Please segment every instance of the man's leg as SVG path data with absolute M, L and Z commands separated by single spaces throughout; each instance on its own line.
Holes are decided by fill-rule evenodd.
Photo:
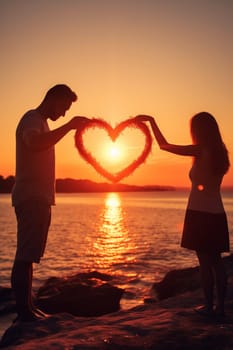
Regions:
M 15 294 L 18 318 L 22 320 L 29 321 L 37 318 L 41 318 L 41 315 L 46 316 L 42 311 L 35 309 L 37 308 L 33 305 L 32 294 L 33 266 L 33 262 L 39 263 L 40 259 L 43 255 L 45 248 L 51 216 L 51 207 L 43 201 L 37 200 L 25 202 L 23 204 L 15 208 L 18 226 L 17 235 L 17 247 L 15 261 L 12 270 L 12 276 L 11 278 L 12 288 Z
M 11 280 L 12 288 L 15 296 L 17 315 L 18 313 L 18 319 L 22 321 L 32 321 L 38 319 L 37 315 L 33 312 L 32 307 L 31 301 L 32 279 L 32 274 L 33 264 L 32 262 L 28 262 L 17 260 L 15 260 L 12 270 Z

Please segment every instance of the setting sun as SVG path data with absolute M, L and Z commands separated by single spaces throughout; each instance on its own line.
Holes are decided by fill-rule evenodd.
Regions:
M 121 159 L 122 157 L 122 148 L 121 150 L 120 146 L 113 144 L 115 145 L 111 145 L 107 150 L 107 156 L 109 160 L 113 161 L 117 161 Z

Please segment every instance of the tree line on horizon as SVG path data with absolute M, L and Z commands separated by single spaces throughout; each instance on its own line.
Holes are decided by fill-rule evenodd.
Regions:
M 56 179 L 56 192 L 61 193 L 66 193 L 89 192 L 117 192 L 136 191 L 134 192 L 141 191 L 155 191 L 174 190 L 175 188 L 171 186 L 160 186 L 156 185 L 148 186 L 144 186 L 130 185 L 119 183 L 108 183 L 104 182 L 102 183 L 97 183 L 90 180 L 84 179 L 77 179 L 68 178 L 64 179 Z M 0 193 L 11 193 L 13 187 L 15 182 L 15 177 L 11 175 L 5 178 L 0 174 Z
M 13 186 L 15 182 L 15 177 L 11 175 L 5 178 L 1 175 L 0 176 L 0 193 L 10 193 L 12 190 Z

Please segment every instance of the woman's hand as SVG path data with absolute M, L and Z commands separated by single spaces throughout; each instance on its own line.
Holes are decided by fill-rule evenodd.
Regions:
M 134 119 L 136 120 L 134 121 L 146 122 L 147 122 L 147 121 L 151 123 L 154 122 L 154 118 L 152 116 L 146 115 L 137 115 Z

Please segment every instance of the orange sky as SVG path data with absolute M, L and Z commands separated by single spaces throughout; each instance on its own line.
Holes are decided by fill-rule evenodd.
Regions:
M 4 176 L 14 174 L 15 160 L 15 130 L 18 120 L 26 110 L 36 107 L 40 102 L 48 88 L 57 83 L 66 83 L 79 95 L 79 101 L 74 104 L 66 116 L 67 120 L 75 115 L 83 115 L 105 119 L 113 125 L 136 114 L 145 113 L 155 115 L 158 123 L 168 140 L 173 143 L 185 144 L 190 142 L 189 120 L 192 115 L 200 111 L 205 110 L 213 114 L 219 123 L 224 140 L 229 150 L 232 164 L 233 144 L 233 67 L 233 2 L 229 0 L 169 0 L 94 0 L 13 0 L 0 2 L 1 57 L 0 61 L 1 77 L 1 111 L 2 125 L 0 138 L 1 156 L 0 174 Z M 153 184 L 183 186 L 189 186 L 188 173 L 191 162 L 189 158 L 175 156 L 159 150 L 154 142 L 152 153 L 144 164 L 123 182 L 131 184 Z M 70 132 L 56 147 L 56 169 L 57 177 L 89 178 L 94 181 L 104 181 L 78 154 L 74 146 L 74 132 Z M 128 147 L 125 138 L 123 142 L 128 148 L 122 154 L 131 154 L 134 159 L 142 147 L 139 136 L 133 145 L 130 135 Z M 233 185 L 233 168 L 224 179 L 224 185 Z M 95 151 L 98 138 L 92 136 L 92 146 Z M 62 124 L 63 120 L 50 124 L 51 129 Z

